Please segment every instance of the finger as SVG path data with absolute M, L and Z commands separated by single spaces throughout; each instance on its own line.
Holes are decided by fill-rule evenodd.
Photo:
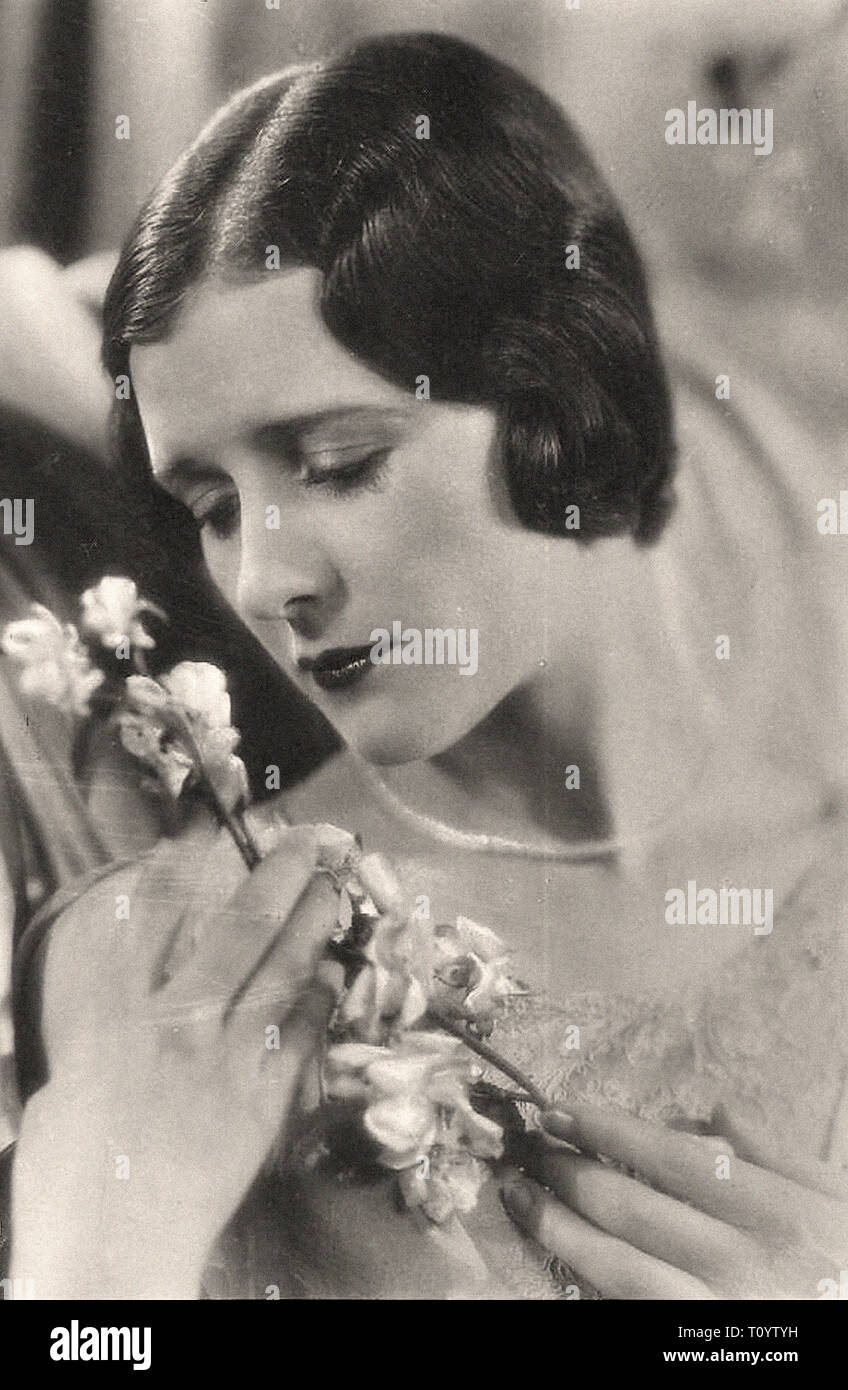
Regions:
M 231 1082 L 238 1087 L 243 1110 L 252 1115 L 263 1150 L 277 1138 L 285 1143 L 288 1116 L 308 1074 L 311 1061 L 322 1045 L 337 998 L 336 985 L 323 977 L 323 966 L 291 1006 L 287 1000 L 284 1020 L 280 1015 L 273 1046 L 269 1046 L 264 1019 L 274 1015 L 269 1012 L 262 1019 L 250 1013 L 234 1013 L 226 1030 L 226 1063 Z M 318 1104 L 319 1094 L 316 1083 L 314 1103 Z
M 229 999 L 223 1017 L 224 1026 L 233 1030 L 244 1024 L 255 1029 L 279 1025 L 314 978 L 327 941 L 335 926 L 338 909 L 338 893 L 328 876 L 313 876 L 288 916 L 283 929 L 270 939 L 263 954 L 256 959 L 254 966 Z M 340 983 L 343 979 L 343 969 L 339 966 L 335 972 Z M 324 973 L 325 983 L 334 977 Z
M 686 1117 L 677 1117 L 667 1121 L 668 1128 L 676 1131 L 689 1133 L 698 1137 L 700 1143 L 714 1153 L 729 1154 L 733 1152 L 733 1147 L 729 1140 L 723 1135 L 707 1131 L 710 1122 L 702 1120 L 696 1120 Z
M 546 1132 L 566 1141 L 588 1154 L 603 1155 L 633 1170 L 670 1195 L 694 1204 L 705 1212 L 740 1229 L 768 1230 L 797 1203 L 798 1189 L 780 1175 L 770 1173 L 746 1163 L 733 1154 L 713 1154 L 699 1136 L 674 1131 L 661 1124 L 640 1119 L 616 1108 L 600 1108 L 576 1101 L 570 1105 L 568 1115 L 550 1111 L 541 1117 Z
M 319 976 L 313 979 L 289 1011 L 281 1035 L 281 1052 L 289 1065 L 294 1064 L 298 1069 L 309 1060 L 322 1040 L 338 999 L 340 982 L 335 976 L 344 972 L 336 963 L 327 961 L 325 973 L 323 964 L 319 970 Z
M 261 805 L 249 808 L 244 817 L 246 826 L 262 860 L 264 860 L 275 848 L 286 831 L 292 828 L 292 821 L 276 803 L 266 803 Z
M 732 1156 L 735 1148 L 725 1135 L 703 1134 L 700 1128 L 694 1130 L 683 1124 L 669 1126 L 691 1134 L 696 1137 L 704 1152 Z M 544 1131 L 528 1131 L 522 1138 L 522 1145 L 527 1145 L 534 1156 L 538 1150 L 552 1149 L 557 1152 L 562 1152 L 565 1142 Z
M 267 1051 L 260 1067 L 274 1096 L 278 1114 L 286 1117 L 303 1083 L 304 1075 L 326 1036 L 326 1031 L 338 998 L 338 989 L 324 979 L 314 979 L 302 993 L 288 1014 L 281 1035 L 279 1052 Z
M 144 998 L 163 981 L 166 962 L 178 936 L 186 903 L 209 876 L 208 857 L 215 841 L 216 827 L 211 815 L 202 810 L 180 834 L 160 840 L 146 860 L 144 868 L 137 881 L 128 906 L 128 927 L 134 942 L 135 966 L 132 976 L 136 994 Z
M 365 890 L 371 897 L 381 914 L 403 920 L 408 912 L 408 904 L 393 866 L 385 856 L 377 853 L 372 853 L 362 857 L 357 870 L 357 876 Z
M 711 1286 L 726 1278 L 727 1271 L 756 1262 L 756 1247 L 745 1234 L 600 1162 L 566 1150 L 539 1150 L 531 1161 L 530 1172 L 573 1210 L 600 1228 L 668 1264 L 703 1279 Z
M 298 826 L 286 832 L 277 849 L 258 865 L 203 932 L 193 956 L 162 992 L 162 1007 L 168 1010 L 208 1005 L 215 1000 L 224 1012 L 243 986 L 260 966 L 269 949 L 286 929 L 294 909 L 316 872 L 316 838 L 311 826 Z
M 159 961 L 156 984 L 160 987 L 182 970 L 197 950 L 211 923 L 241 884 L 245 882 L 249 871 L 234 840 L 226 829 L 220 829 L 217 834 L 209 834 L 177 871 L 178 879 L 168 885 L 170 890 L 182 894 L 182 909 Z
M 794 1154 L 783 1141 L 779 1143 L 725 1106 L 719 1104 L 713 1114 L 713 1121 L 730 1138 L 739 1157 L 762 1168 L 778 1173 L 796 1183 L 833 1197 L 848 1199 L 848 1175 L 818 1160 Z
M 161 986 L 187 964 L 212 920 L 246 879 L 249 872 L 239 849 L 228 829 L 219 827 L 216 835 L 210 826 L 202 838 L 195 836 L 196 847 L 192 853 L 178 853 L 174 865 L 165 867 L 165 890 L 184 903 L 184 908 L 168 939 L 159 962 L 157 985 Z M 261 820 L 254 817 L 251 832 L 263 859 L 273 851 L 291 825 L 283 816 L 267 814 Z
M 709 1300 L 714 1296 L 702 1281 L 597 1228 L 532 1182 L 525 1180 L 504 1189 L 503 1198 L 507 1210 L 519 1227 L 567 1265 L 607 1298 L 621 1299 Z

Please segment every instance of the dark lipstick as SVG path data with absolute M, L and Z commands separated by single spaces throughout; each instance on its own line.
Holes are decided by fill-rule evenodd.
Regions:
M 298 664 L 300 669 L 311 674 L 317 685 L 323 690 L 332 691 L 350 688 L 361 680 L 372 666 L 371 655 L 372 645 L 362 647 L 326 649 L 315 658 L 299 657 Z

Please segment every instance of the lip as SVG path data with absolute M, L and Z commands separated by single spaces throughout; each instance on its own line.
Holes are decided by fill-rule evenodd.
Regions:
M 321 689 L 329 692 L 351 688 L 359 683 L 366 676 L 373 665 L 371 658 L 372 643 L 362 647 L 337 647 L 324 650 L 316 658 L 302 657 L 298 658 L 298 669 L 309 674 Z

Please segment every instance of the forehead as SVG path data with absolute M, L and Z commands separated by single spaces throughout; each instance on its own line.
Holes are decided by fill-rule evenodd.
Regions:
M 194 288 L 182 307 L 167 341 L 131 347 L 130 370 L 143 422 L 152 449 L 171 453 L 186 447 L 197 450 L 281 415 L 301 415 L 353 404 L 395 407 L 409 399 L 408 394 L 370 370 L 332 336 L 320 316 L 321 273 L 315 268 L 269 271 L 266 280 L 244 284 L 209 278 Z

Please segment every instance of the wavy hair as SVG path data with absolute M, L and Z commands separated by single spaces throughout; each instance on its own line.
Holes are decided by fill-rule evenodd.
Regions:
M 655 539 L 668 512 L 674 451 L 668 390 L 640 260 L 620 211 L 579 138 L 557 105 L 517 72 L 456 38 L 432 34 L 404 34 L 372 38 L 326 61 L 276 74 L 237 94 L 212 120 L 155 190 L 135 221 L 110 285 L 105 310 L 104 361 L 111 375 L 129 374 L 129 348 L 166 338 L 188 289 L 206 275 L 265 276 L 269 246 L 279 248 L 281 263 L 314 266 L 322 273 L 321 314 L 336 339 L 389 381 L 412 390 L 419 375 L 427 375 L 433 398 L 493 406 L 497 413 L 509 498 L 519 520 L 533 529 L 582 539 L 630 532 L 641 543 Z M 140 425 L 133 399 L 116 404 L 119 450 L 140 450 Z M 565 530 L 566 507 L 580 506 L 580 530 Z

